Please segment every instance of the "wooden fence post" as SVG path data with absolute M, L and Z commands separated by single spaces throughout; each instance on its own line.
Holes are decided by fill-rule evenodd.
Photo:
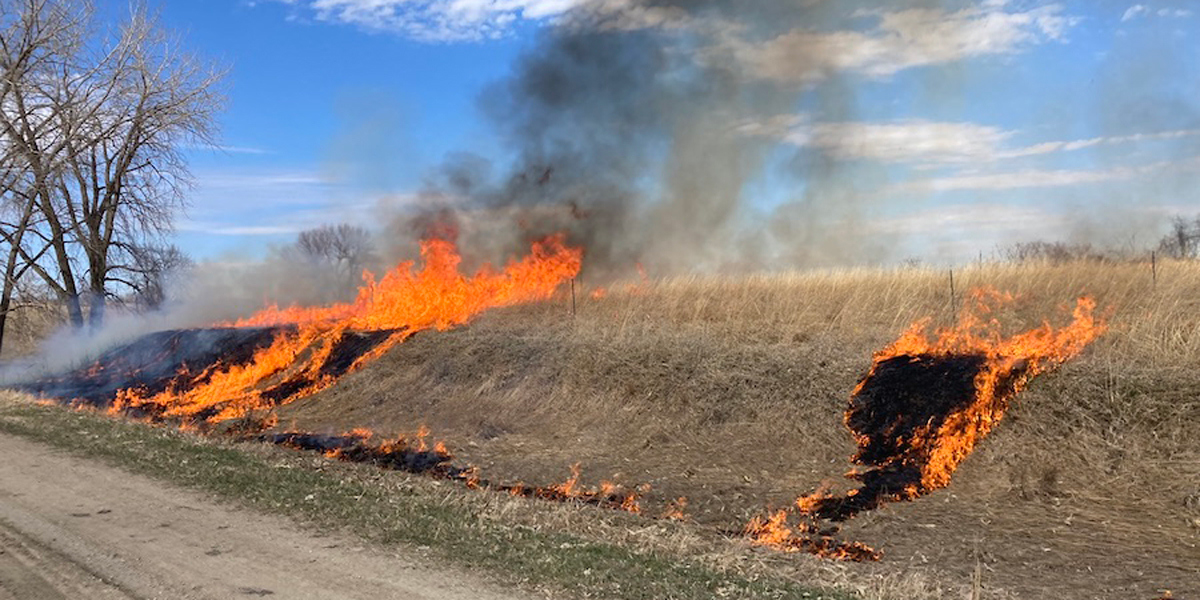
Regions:
M 950 302 L 952 307 L 954 323 L 958 321 L 954 276 L 953 266 L 949 270 L 950 298 Z

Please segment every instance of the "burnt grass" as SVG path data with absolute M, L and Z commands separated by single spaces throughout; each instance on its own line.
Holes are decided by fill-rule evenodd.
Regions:
M 336 379 L 346 374 L 356 361 L 386 341 L 400 330 L 380 330 L 368 332 L 344 331 L 335 343 L 325 362 L 313 378 L 301 373 L 297 373 L 263 392 L 262 397 L 274 403 L 281 403 L 323 378 Z
M 19 390 L 70 405 L 104 409 L 112 405 L 119 390 L 134 389 L 148 396 L 165 391 L 183 391 L 186 386 L 206 383 L 216 371 L 250 363 L 256 352 L 270 345 L 279 336 L 295 330 L 290 327 L 261 328 L 212 328 L 166 331 L 147 335 L 104 353 L 88 366 L 56 376 L 16 386 Z M 239 439 L 249 439 L 298 450 L 328 453 L 343 461 L 370 464 L 380 468 L 465 482 L 471 487 L 486 488 L 519 496 L 578 503 L 620 509 L 629 495 L 582 488 L 575 495 L 566 495 L 555 487 L 541 487 L 491 481 L 477 477 L 473 468 L 454 464 L 451 454 L 407 445 L 403 440 L 377 444 L 361 436 L 303 432 L 260 433 L 267 427 L 258 414 L 214 427 L 205 420 L 221 411 L 221 406 L 214 406 L 188 418 L 186 423 L 208 433 L 224 433 Z M 346 374 L 360 358 L 380 346 L 401 330 L 384 330 L 364 332 L 346 330 L 340 334 L 320 368 L 314 374 L 300 368 L 269 378 L 261 397 L 278 406 L 321 380 L 337 380 Z M 126 415 L 165 423 L 160 407 L 154 405 L 125 408 Z
M 379 468 L 461 482 L 473 489 L 485 489 L 520 497 L 593 506 L 617 510 L 627 510 L 626 503 L 631 498 L 636 501 L 638 495 L 619 486 L 607 491 L 603 488 L 576 487 L 569 494 L 559 486 L 539 486 L 494 481 L 478 476 L 478 470 L 472 467 L 455 465 L 452 454 L 436 449 L 431 450 L 421 446 L 412 447 L 404 438 L 378 444 L 363 436 L 351 434 L 322 434 L 307 432 L 284 432 L 260 434 L 242 438 L 297 450 L 318 452 L 342 461 L 372 465 Z
M 987 366 L 985 356 L 973 354 L 941 356 L 922 354 L 896 356 L 877 363 L 851 399 L 846 415 L 846 424 L 860 442 L 852 462 L 869 468 L 853 474 L 863 484 L 854 494 L 824 499 L 813 509 L 816 516 L 834 521 L 844 521 L 861 512 L 876 509 L 883 503 L 904 497 L 910 489 L 921 495 L 930 491 L 922 485 L 922 471 L 929 461 L 928 449 L 937 446 L 937 433 L 948 418 L 969 408 L 976 400 L 975 379 Z M 996 402 L 1007 402 L 1024 370 L 1019 368 L 1002 375 L 997 385 Z
M 432 450 L 422 450 L 398 443 L 388 447 L 370 444 L 361 437 L 352 435 L 330 435 L 300 432 L 287 432 L 259 436 L 257 440 L 294 449 L 320 452 L 324 454 L 336 453 L 337 458 L 344 461 L 371 464 L 381 468 L 417 474 L 425 474 L 446 479 L 458 479 L 467 476 L 469 469 L 455 466 L 449 454 Z
M 123 389 L 138 389 L 149 395 L 175 390 L 196 375 L 203 374 L 197 383 L 207 382 L 215 365 L 237 366 L 249 363 L 256 352 L 268 346 L 288 328 L 273 327 L 269 328 L 211 328 L 164 331 L 149 334 L 105 352 L 90 364 L 56 376 L 18 384 L 11 387 L 40 397 L 85 404 L 94 408 L 107 408 L 118 392 Z
M 124 389 L 138 390 L 143 395 L 150 396 L 163 392 L 181 392 L 189 386 L 204 385 L 218 371 L 250 363 L 256 353 L 272 344 L 279 337 L 296 329 L 282 326 L 257 328 L 209 328 L 163 331 L 149 334 L 107 351 L 87 365 L 62 374 L 15 385 L 15 389 L 64 403 L 79 404 L 101 409 L 111 406 L 117 393 Z M 313 377 L 300 372 L 287 376 L 261 393 L 262 397 L 275 404 L 281 403 L 321 379 L 336 379 L 346 374 L 356 361 L 389 339 L 397 330 L 382 330 L 370 332 L 345 331 L 335 342 L 326 361 Z M 131 409 L 132 416 L 157 420 L 162 417 L 145 408 Z M 195 415 L 198 421 L 218 412 L 220 407 L 214 407 L 210 414 Z

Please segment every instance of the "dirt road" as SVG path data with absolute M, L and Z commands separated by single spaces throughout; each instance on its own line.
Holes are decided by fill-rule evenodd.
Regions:
M 286 599 L 340 599 L 485 600 L 517 597 L 487 586 L 471 576 L 434 567 L 416 555 L 402 556 L 360 546 L 350 539 L 314 535 L 283 519 L 227 508 L 192 492 L 177 489 L 91 461 L 79 459 L 23 439 L 0 435 L 0 586 L 0 599 L 211 599 L 268 597 Z

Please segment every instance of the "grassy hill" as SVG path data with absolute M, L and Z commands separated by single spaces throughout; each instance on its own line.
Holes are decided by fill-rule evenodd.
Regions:
M 1077 359 L 1036 381 L 1018 399 L 1004 421 L 961 468 L 950 487 L 913 503 L 894 505 L 850 523 L 845 535 L 884 550 L 882 565 L 837 567 L 839 583 L 900 597 L 969 585 L 978 570 L 986 590 L 1024 596 L 1147 598 L 1168 587 L 1184 598 L 1200 594 L 1194 572 L 1200 561 L 1200 437 L 1200 264 L 1162 263 L 1153 282 L 1149 265 L 1082 262 L 1067 264 L 982 265 L 955 272 L 955 299 L 950 297 L 949 272 L 918 269 L 891 271 L 861 270 L 738 278 L 682 278 L 615 287 L 596 299 L 583 289 L 572 317 L 570 299 L 489 312 L 466 328 L 418 335 L 332 388 L 281 409 L 281 426 L 332 432 L 366 426 L 386 435 L 427 426 L 459 456 L 481 467 L 487 476 L 542 483 L 564 479 L 576 461 L 589 482 L 611 477 L 626 484 L 650 483 L 649 512 L 678 496 L 687 496 L 689 515 L 712 536 L 739 530 L 749 517 L 829 482 L 842 487 L 854 445 L 841 421 L 849 393 L 870 365 L 871 355 L 921 316 L 949 325 L 967 288 L 987 285 L 1019 296 L 996 316 L 1010 333 L 1069 319 L 1068 309 L 1081 293 L 1095 296 L 1111 330 Z M 782 557 L 771 561 L 809 577 L 829 567 L 806 557 Z

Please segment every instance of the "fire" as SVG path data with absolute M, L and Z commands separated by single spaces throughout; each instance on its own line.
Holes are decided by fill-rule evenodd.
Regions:
M 906 489 L 906 495 L 921 494 L 947 486 L 953 473 L 979 443 L 1002 419 L 1012 398 L 1024 388 L 1032 378 L 1073 358 L 1106 330 L 1106 325 L 1095 316 L 1096 302 L 1088 297 L 1079 298 L 1073 311 L 1073 321 L 1060 329 L 1045 322 L 1037 328 L 1008 337 L 1002 335 L 999 321 L 991 316 L 997 308 L 1014 300 L 1013 296 L 985 288 L 974 290 L 969 297 L 969 305 L 956 327 L 936 330 L 934 338 L 927 337 L 928 319 L 917 322 L 894 343 L 875 355 L 871 371 L 853 393 L 858 398 L 883 362 L 896 359 L 923 357 L 947 359 L 958 356 L 980 356 L 984 362 L 974 379 L 974 399 L 962 410 L 952 412 L 939 426 L 918 428 L 906 453 L 898 458 L 920 464 L 920 481 Z M 870 434 L 860 432 L 855 434 L 861 450 L 854 461 L 863 465 L 864 453 L 861 449 L 871 443 Z M 846 414 L 846 424 L 854 430 L 854 406 Z
M 496 485 L 491 487 L 509 493 L 514 496 L 531 497 L 559 501 L 573 501 L 611 508 L 632 513 L 641 513 L 640 499 L 643 494 L 650 490 L 649 485 L 644 484 L 632 490 L 627 490 L 621 486 L 609 481 L 602 481 L 598 487 L 589 487 L 581 484 L 581 470 L 579 462 L 571 466 L 571 476 L 562 483 L 544 487 L 531 487 L 519 482 L 511 485 Z
M 487 265 L 470 278 L 458 272 L 461 259 L 453 242 L 436 238 L 421 242 L 422 270 L 413 272 L 413 262 L 402 263 L 378 280 L 369 272 L 364 272 L 364 282 L 354 302 L 314 308 L 291 307 L 283 309 L 272 307 L 234 323 L 238 327 L 315 324 L 338 325 L 357 331 L 447 329 L 466 323 L 485 309 L 547 299 L 561 285 L 577 275 L 581 266 L 582 250 L 566 246 L 564 235 L 559 234 L 533 244 L 529 256 L 511 263 L 500 273 Z
M 512 496 L 567 502 L 575 502 L 632 513 L 641 513 L 641 497 L 650 489 L 647 484 L 630 490 L 609 481 L 603 481 L 596 487 L 581 485 L 582 471 L 578 463 L 572 465 L 570 477 L 560 483 L 542 487 L 527 485 L 521 482 L 508 484 L 490 481 L 482 477 L 479 468 L 471 465 L 463 467 L 454 464 L 454 457 L 443 441 L 436 441 L 431 450 L 427 440 L 431 431 L 422 425 L 412 438 L 403 435 L 377 441 L 378 436 L 370 429 L 356 429 L 339 435 L 327 435 L 296 431 L 257 435 L 253 439 L 299 450 L 316 451 L 331 459 L 349 462 L 369 463 L 384 468 L 462 482 L 468 489 L 486 489 L 506 493 Z M 682 519 L 682 505 L 686 505 L 686 500 L 681 498 L 677 509 Z
M 1091 298 L 1078 298 L 1069 324 L 1057 329 L 1048 323 L 1022 333 L 1005 337 L 994 310 L 1014 300 L 1013 296 L 990 289 L 973 290 L 957 325 L 927 334 L 930 319 L 917 321 L 894 342 L 875 354 L 870 371 L 854 390 L 844 419 L 859 448 L 852 461 L 867 468 L 847 474 L 863 485 L 840 496 L 823 490 L 798 498 L 792 507 L 778 511 L 767 518 L 755 518 L 746 528 L 753 543 L 789 551 L 804 550 L 831 557 L 860 560 L 878 555 L 865 546 L 848 552 L 845 544 L 837 543 L 819 527 L 820 520 L 843 521 L 888 501 L 911 500 L 949 485 L 953 473 L 988 433 L 1001 421 L 1013 397 L 1035 377 L 1075 357 L 1107 329 L 1103 321 L 1095 316 L 1096 304 Z M 794 526 L 788 519 L 797 516 Z
M 681 496 L 671 502 L 664 513 L 662 518 L 669 520 L 675 520 L 682 521 L 688 518 L 686 513 L 688 502 L 687 497 Z
M 880 553 L 866 545 L 859 542 L 845 542 L 837 540 L 832 536 L 836 531 L 821 531 L 815 523 L 815 519 L 804 519 L 794 526 L 788 523 L 790 514 L 787 509 L 780 509 L 766 518 L 754 516 L 745 529 L 754 545 L 768 547 L 788 553 L 807 552 L 835 560 L 868 561 L 880 560 Z
M 261 348 L 245 364 L 219 364 L 196 374 L 181 372 L 169 388 L 152 394 L 138 388 L 121 390 L 109 409 L 115 413 L 138 414 L 204 425 L 244 418 L 327 388 L 342 375 L 376 358 L 418 331 L 434 328 L 443 330 L 463 324 L 487 309 L 546 299 L 561 285 L 579 273 L 583 250 L 567 246 L 561 234 L 533 243 L 530 254 L 499 271 L 487 265 L 470 277 L 459 273 L 461 259 L 453 242 L 435 238 L 421 243 L 422 268 L 414 271 L 414 262 L 404 262 L 377 280 L 373 274 L 364 272 L 364 283 L 353 302 L 323 307 L 271 307 L 227 326 L 242 328 L 276 327 L 279 331 L 268 347 Z

